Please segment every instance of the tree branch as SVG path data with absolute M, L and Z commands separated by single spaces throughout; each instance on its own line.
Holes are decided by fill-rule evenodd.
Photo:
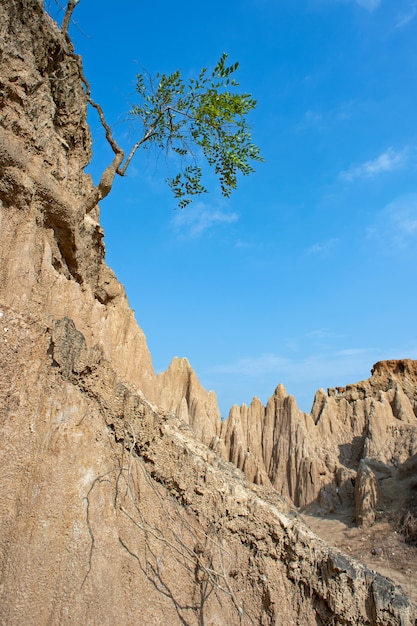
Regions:
M 86 212 L 89 213 L 99 201 L 106 197 L 110 192 L 112 188 L 115 176 L 124 159 L 124 152 L 113 137 L 111 129 L 106 120 L 101 106 L 92 99 L 91 94 L 91 88 L 89 83 L 84 74 L 80 57 L 74 54 L 78 64 L 81 79 L 85 87 L 87 100 L 90 105 L 97 111 L 100 121 L 105 131 L 106 139 L 115 155 L 111 164 L 104 170 L 99 183 L 87 199 L 86 204 Z M 80 0 L 72 0 L 77 2 Z
M 163 113 L 161 113 L 149 130 L 145 134 L 132 148 L 123 166 L 118 168 L 116 173 L 123 177 L 134 155 L 140 146 L 153 137 L 156 133 L 156 128 L 159 121 L 163 115 Z
M 61 28 L 62 33 L 66 36 L 68 36 L 68 30 L 72 15 L 73 12 L 76 5 L 78 4 L 79 0 L 69 0 L 68 2 L 66 11 L 63 20 Z
M 219 176 L 221 189 L 224 196 L 229 197 L 236 185 L 237 171 L 247 174 L 254 169 L 247 164 L 249 159 L 262 161 L 257 147 L 250 143 L 250 136 L 242 116 L 255 106 L 256 102 L 248 99 L 248 94 L 236 95 L 221 91 L 229 82 L 228 76 L 236 70 L 237 64 L 223 68 L 226 55 L 223 55 L 213 74 L 218 70 L 221 80 L 215 84 L 204 77 L 205 69 L 200 74 L 200 82 L 184 97 L 184 84 L 178 71 L 168 76 L 163 75 L 156 92 L 150 77 L 149 82 L 152 93 L 150 97 L 142 76 L 138 76 L 137 90 L 145 103 L 143 107 L 135 106 L 131 113 L 140 118 L 144 125 L 144 135 L 133 146 L 126 160 L 124 151 L 113 137 L 111 129 L 106 120 L 101 106 L 92 99 L 90 85 L 83 72 L 81 57 L 70 51 L 77 64 L 88 104 L 96 110 L 107 140 L 114 154 L 113 160 L 102 173 L 100 180 L 85 200 L 84 209 L 87 214 L 111 192 L 116 174 L 124 176 L 136 152 L 145 143 L 153 139 L 160 149 L 173 150 L 180 155 L 196 158 L 188 144 L 187 138 L 201 149 L 210 166 L 214 166 L 215 174 Z M 200 183 L 202 168 L 189 166 L 182 173 L 168 181 L 181 209 L 191 201 L 192 197 L 207 191 Z M 70 44 L 68 29 L 73 11 L 79 0 L 68 0 L 61 30 Z

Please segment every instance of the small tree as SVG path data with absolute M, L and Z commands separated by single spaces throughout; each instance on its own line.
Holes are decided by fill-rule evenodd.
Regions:
M 236 187 L 238 171 L 245 175 L 254 171 L 250 161 L 262 161 L 258 147 L 252 143 L 246 116 L 256 105 L 256 101 L 248 94 L 234 92 L 238 84 L 232 76 L 238 68 L 238 63 L 226 65 L 227 55 L 223 54 L 211 74 L 206 67 L 202 69 L 197 79 L 190 79 L 188 85 L 184 83 L 179 70 L 170 75 L 157 75 L 155 82 L 141 74 L 137 76 L 136 89 L 140 97 L 140 103 L 132 108 L 131 115 L 140 120 L 143 126 L 143 136 L 135 145 L 130 157 L 138 147 L 147 142 L 167 152 L 171 151 L 177 154 L 182 162 L 181 171 L 167 180 L 182 209 L 192 200 L 192 196 L 207 192 L 202 183 L 202 171 L 198 163 L 198 156 L 202 154 L 219 178 L 222 194 L 227 198 Z M 129 157 L 125 164 L 124 170 L 129 162 Z
M 140 100 L 130 111 L 131 118 L 141 124 L 141 136 L 132 148 L 127 158 L 113 137 L 100 106 L 92 100 L 90 86 L 82 71 L 80 61 L 79 66 L 89 103 L 96 109 L 106 133 L 106 137 L 115 155 L 112 164 L 103 172 L 100 182 L 87 202 L 89 210 L 110 192 L 116 175 L 124 176 L 135 153 L 142 146 L 154 146 L 168 154 L 175 154 L 179 160 L 179 172 L 167 180 L 181 209 L 188 205 L 194 197 L 208 191 L 202 183 L 202 171 L 198 159 L 203 156 L 219 179 L 222 194 L 228 198 L 237 185 L 237 176 L 239 172 L 246 175 L 254 171 L 252 161 L 263 161 L 258 147 L 253 144 L 247 118 L 248 113 L 255 108 L 256 102 L 250 94 L 237 92 L 238 83 L 233 76 L 239 67 L 238 62 L 227 66 L 227 54 L 223 53 L 212 72 L 203 67 L 197 79 L 191 78 L 186 85 L 179 71 L 166 75 L 157 75 L 154 79 L 144 74 L 137 74 L 136 90 Z M 69 0 L 62 25 L 63 34 L 68 38 L 68 28 L 74 8 L 80 0 Z

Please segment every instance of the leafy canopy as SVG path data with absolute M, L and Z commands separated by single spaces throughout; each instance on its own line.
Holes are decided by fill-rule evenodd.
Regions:
M 169 75 L 159 74 L 154 79 L 142 74 L 138 74 L 136 89 L 140 97 L 139 103 L 133 106 L 130 115 L 143 124 L 143 137 L 134 148 L 147 142 L 148 146 L 155 145 L 162 150 L 175 153 L 181 161 L 180 172 L 167 180 L 181 209 L 188 205 L 195 196 L 208 191 L 202 184 L 202 170 L 198 163 L 198 157 L 202 154 L 219 179 L 222 194 L 228 198 L 237 185 L 238 171 L 245 175 L 255 171 L 250 162 L 263 161 L 258 147 L 253 144 L 246 116 L 257 104 L 250 94 L 236 92 L 239 83 L 232 77 L 238 68 L 238 62 L 228 66 L 225 52 L 210 74 L 207 68 L 202 69 L 197 79 L 190 79 L 186 86 L 179 70 Z

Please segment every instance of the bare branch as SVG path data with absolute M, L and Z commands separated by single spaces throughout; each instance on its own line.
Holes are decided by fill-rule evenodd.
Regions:
M 136 152 L 142 144 L 151 139 L 155 134 L 154 129 L 150 132 L 149 132 L 133 146 L 127 158 L 122 167 L 117 168 L 117 175 L 124 176 L 129 165 Z
M 62 33 L 66 36 L 68 36 L 68 30 L 71 19 L 72 14 L 76 5 L 78 4 L 79 0 L 69 0 L 68 2 L 66 11 L 63 20 L 61 28 Z
M 90 212 L 98 202 L 107 196 L 111 191 L 116 174 L 124 159 L 124 152 L 113 137 L 111 129 L 106 120 L 101 106 L 92 99 L 91 94 L 91 87 L 83 72 L 81 60 L 80 56 L 73 54 L 77 62 L 81 79 L 85 87 L 87 100 L 90 105 L 97 111 L 100 121 L 105 131 L 106 139 L 115 155 L 113 161 L 104 171 L 98 184 L 88 198 L 86 202 L 86 213 Z

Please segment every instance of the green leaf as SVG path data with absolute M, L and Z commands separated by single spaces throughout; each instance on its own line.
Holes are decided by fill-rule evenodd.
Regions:
M 186 86 L 179 70 L 169 75 L 159 74 L 153 80 L 141 74 L 137 76 L 136 90 L 140 101 L 131 108 L 131 117 L 141 123 L 144 133 L 143 143 L 156 146 L 167 153 L 172 152 L 179 161 L 180 172 L 167 180 L 181 208 L 190 203 L 193 196 L 208 192 L 202 183 L 202 170 L 196 163 L 196 156 L 202 155 L 218 177 L 222 193 L 227 198 L 236 187 L 238 173 L 246 175 L 254 171 L 251 161 L 263 161 L 258 147 L 252 143 L 250 128 L 247 122 L 247 116 L 257 105 L 251 94 L 237 92 L 238 82 L 230 76 L 239 68 L 238 62 L 226 66 L 227 54 L 223 53 L 210 75 L 205 67 L 200 72 L 197 79 L 191 78 Z

